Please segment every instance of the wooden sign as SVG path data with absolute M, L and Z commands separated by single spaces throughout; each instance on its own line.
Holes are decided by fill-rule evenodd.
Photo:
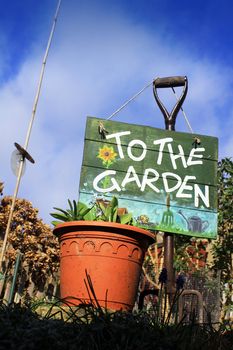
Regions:
M 80 196 L 79 200 L 89 205 L 98 198 L 109 200 L 114 196 L 118 197 L 120 207 L 127 208 L 128 212 L 132 212 L 137 225 L 149 229 L 206 238 L 215 238 L 217 234 L 217 176 L 218 142 L 217 138 L 200 135 L 170 131 L 144 126 L 104 120 L 88 117 L 86 127 L 84 151 L 80 183 Z

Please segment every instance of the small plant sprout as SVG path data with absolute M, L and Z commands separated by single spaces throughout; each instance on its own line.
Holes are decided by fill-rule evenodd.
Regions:
M 123 224 L 134 225 L 132 214 L 126 212 L 122 214 L 118 204 L 118 199 L 114 196 L 111 201 L 106 201 L 104 202 L 97 199 L 95 203 L 90 207 L 85 204 L 81 202 L 72 201 L 68 200 L 69 208 L 65 210 L 55 207 L 53 208 L 58 211 L 50 214 L 50 215 L 57 220 L 51 223 L 55 226 L 62 222 L 77 221 L 83 220 L 86 221 L 98 221 L 113 222 Z

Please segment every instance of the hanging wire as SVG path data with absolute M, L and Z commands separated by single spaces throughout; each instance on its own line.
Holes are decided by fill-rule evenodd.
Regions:
M 149 87 L 151 86 L 156 78 L 155 78 L 138 92 L 134 95 L 128 100 L 119 108 L 107 118 L 105 119 L 109 120 L 118 113 L 124 108 L 132 101 L 136 98 L 142 93 Z
M 185 112 L 184 111 L 183 107 L 181 105 L 181 108 L 180 108 L 183 114 L 188 127 L 191 133 L 193 134 L 194 132 L 188 119 Z M 178 102 L 178 98 L 176 93 L 174 87 L 172 87 L 172 90 Z
M 131 102 L 135 99 L 141 94 L 148 88 L 150 87 L 157 78 L 155 78 L 145 86 L 138 92 L 129 99 L 120 107 L 115 111 L 108 117 L 107 116 L 106 120 L 110 120 L 111 119 L 123 109 Z M 182 106 L 181 105 L 181 110 L 185 119 L 187 125 L 191 133 L 193 134 L 194 132 L 189 121 L 187 116 Z M 173 86 L 172 89 L 172 90 L 178 102 L 178 98 L 175 90 Z
M 49 51 L 54 33 L 59 12 L 61 4 L 61 0 L 59 0 L 57 6 L 56 11 L 54 17 L 52 26 L 47 45 L 43 61 L 41 70 L 37 89 L 33 106 L 32 113 L 28 128 L 24 146 L 24 149 L 27 150 L 28 145 L 35 116 L 38 102 L 40 95 L 42 84 L 45 68 Z M 0 268 L 2 271 L 2 265 L 7 245 L 7 241 L 10 230 L 11 223 L 13 216 L 15 205 L 16 200 L 19 188 L 22 175 L 23 167 L 25 160 L 23 156 L 20 161 L 15 190 L 12 198 L 12 202 L 9 216 L 6 230 L 3 243 L 0 259 Z

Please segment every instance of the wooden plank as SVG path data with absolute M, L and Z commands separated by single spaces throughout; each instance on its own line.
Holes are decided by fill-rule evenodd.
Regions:
M 186 209 L 179 207 L 172 207 L 168 208 L 166 205 L 162 205 L 151 203 L 140 202 L 137 198 L 133 201 L 120 195 L 118 198 L 119 202 L 119 207 L 127 208 L 128 212 L 133 214 L 136 225 L 143 228 L 151 230 L 162 231 L 191 236 L 213 239 L 217 236 L 217 213 L 213 212 L 201 211 L 193 209 Z M 93 203 L 96 198 L 93 193 L 87 193 L 80 191 L 80 195 L 79 200 L 87 204 Z M 107 200 L 107 199 L 111 200 L 112 196 L 105 196 L 104 199 Z
M 148 181 L 148 184 L 144 186 L 143 181 L 143 175 L 133 174 L 129 175 L 125 172 L 110 170 L 111 172 L 115 172 L 115 174 L 107 174 L 105 169 L 83 166 L 82 168 L 80 182 L 80 190 L 89 193 L 95 193 L 101 195 L 122 196 L 131 199 L 132 201 L 137 200 L 144 202 L 144 207 L 149 203 L 154 203 L 154 205 L 166 205 L 168 193 L 170 196 L 170 206 L 186 207 L 192 209 L 198 209 L 201 211 L 217 211 L 217 194 L 216 187 L 204 185 L 196 185 L 190 182 L 187 182 L 188 189 L 182 189 L 178 181 L 170 178 L 164 179 L 160 177 L 157 181 L 153 182 Z M 165 190 L 167 189 L 172 190 L 174 187 L 174 190 L 170 192 Z M 199 193 L 203 193 L 203 197 L 200 196 Z M 131 182 L 126 183 L 127 179 Z M 207 206 L 207 201 L 210 205 Z
M 86 126 L 85 139 L 97 141 L 102 141 L 101 136 L 99 133 L 99 123 L 102 122 L 105 128 L 109 132 L 105 134 L 108 138 L 111 135 L 116 134 L 120 132 L 130 132 L 130 134 L 119 136 L 121 143 L 121 145 L 127 145 L 133 140 L 138 139 L 144 141 L 146 144 L 148 149 L 156 150 L 158 151 L 160 147 L 160 144 L 154 145 L 154 141 L 157 141 L 164 138 L 173 138 L 172 147 L 176 155 L 180 144 L 184 149 L 184 153 L 186 156 L 189 155 L 190 151 L 193 147 L 194 137 L 200 138 L 201 142 L 200 147 L 204 147 L 205 151 L 204 158 L 206 159 L 218 161 L 218 139 L 215 137 L 197 134 L 193 134 L 174 131 L 164 130 L 152 127 L 125 123 L 100 119 L 92 117 L 88 117 Z M 111 136 L 107 141 L 113 144 L 117 143 L 116 142 L 116 138 Z M 168 152 L 167 147 L 164 147 L 164 152 Z
M 198 181 L 190 181 L 196 183 L 212 185 L 217 185 L 217 178 L 214 176 L 209 176 L 209 174 L 215 174 L 217 171 L 217 162 L 209 159 L 194 159 L 202 164 L 188 165 L 191 161 L 189 157 L 182 156 L 176 159 L 168 153 L 164 153 L 162 159 L 159 155 L 159 151 L 150 150 L 146 150 L 146 156 L 140 161 L 136 161 L 132 159 L 132 155 L 136 159 L 142 155 L 142 147 L 133 147 L 127 152 L 128 147 L 124 145 L 121 146 L 124 158 L 120 158 L 117 145 L 106 142 L 93 141 L 91 140 L 86 140 L 84 150 L 83 165 L 101 168 L 106 168 L 115 170 L 126 171 L 131 164 L 134 168 L 137 174 L 143 174 L 145 169 L 153 169 L 160 174 L 164 173 L 169 169 L 173 172 L 182 177 L 183 177 L 184 173 L 188 176 L 195 176 Z M 198 147 L 195 152 L 196 155 L 203 155 L 203 151 L 198 153 Z M 157 163 L 161 160 L 161 164 Z M 152 176 L 152 174 L 148 176 Z

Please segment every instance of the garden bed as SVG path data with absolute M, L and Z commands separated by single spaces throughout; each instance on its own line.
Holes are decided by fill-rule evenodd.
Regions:
M 194 350 L 207 349 L 214 350 L 231 350 L 233 342 L 233 330 L 225 325 L 219 325 L 218 330 L 210 324 L 198 325 L 193 324 L 185 326 L 180 323 L 176 325 L 172 325 L 167 323 L 161 324 L 156 323 L 147 313 L 139 313 L 135 314 L 123 312 L 115 312 L 111 313 L 104 310 L 93 307 L 93 305 L 84 305 L 74 308 L 61 306 L 56 303 L 52 304 L 39 304 L 32 306 L 22 306 L 19 304 L 13 304 L 9 306 L 2 304 L 0 306 L 0 348 L 9 350 L 14 349 L 54 349 L 58 350 L 71 349 L 87 350 L 122 349 L 132 350 L 139 349 L 181 350 L 185 349 Z

